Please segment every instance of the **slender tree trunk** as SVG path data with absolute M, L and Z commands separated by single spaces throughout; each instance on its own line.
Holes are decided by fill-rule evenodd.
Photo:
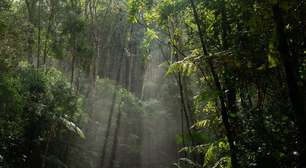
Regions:
M 107 123 L 107 126 L 105 136 L 103 143 L 101 158 L 100 164 L 100 168 L 103 168 L 104 166 L 106 151 L 109 138 L 110 134 L 112 120 L 115 107 L 117 96 L 117 91 L 119 87 L 119 82 L 121 74 L 121 68 L 123 60 L 123 54 L 120 58 L 119 62 L 119 66 L 116 77 L 116 82 L 112 98 L 112 102 L 110 111 Z
M 235 84 L 236 80 L 235 70 L 231 69 L 226 63 L 225 67 L 226 71 L 225 78 L 225 85 L 227 92 L 226 91 L 227 105 L 228 113 L 232 114 L 236 114 L 238 109 L 236 102 L 237 102 L 236 95 L 236 89 Z M 222 47 L 224 51 L 228 50 L 229 48 L 229 43 L 228 36 L 230 29 L 229 24 L 227 20 L 226 4 L 225 0 L 223 0 L 221 3 L 221 7 L 220 11 L 221 15 L 222 38 Z M 232 133 L 234 137 L 234 134 L 235 136 L 236 130 L 232 129 Z M 237 123 L 233 117 L 230 118 L 233 119 L 233 126 L 236 122 L 237 125 Z
M 71 72 L 70 83 L 72 87 L 74 80 L 74 78 L 75 65 L 76 59 L 76 40 L 75 38 L 77 37 L 72 37 L 74 38 L 73 41 L 73 46 L 71 54 L 72 52 L 71 70 Z
M 36 10 L 35 7 L 36 1 L 29 0 L 25 0 L 26 5 L 28 13 L 28 20 L 30 24 L 30 26 L 28 30 L 27 37 L 27 48 L 28 62 L 31 64 L 33 64 L 33 46 L 35 42 L 34 39 L 34 19 Z
M 181 105 L 184 112 L 185 119 L 186 121 L 186 125 L 189 137 L 190 137 L 192 145 L 195 145 L 194 138 L 193 139 L 192 133 L 190 129 L 191 127 L 190 120 L 187 108 L 186 107 L 186 102 L 184 93 L 182 84 L 181 73 L 178 73 L 178 82 L 180 97 Z
M 97 60 L 100 56 L 100 46 L 99 39 L 97 39 L 93 44 L 95 47 L 96 51 L 96 55 L 94 55 L 91 61 L 91 74 L 89 94 L 89 110 L 88 112 L 90 117 L 93 117 L 94 115 L 94 100 L 96 93 L 96 89 L 97 71 Z
M 226 134 L 230 148 L 231 158 L 231 163 L 233 168 L 237 168 L 238 166 L 237 156 L 236 151 L 236 147 L 234 142 L 234 138 L 231 126 L 230 126 L 228 114 L 225 103 L 224 95 L 223 94 L 223 90 L 217 73 L 214 68 L 212 60 L 209 57 L 207 61 L 211 73 L 213 78 L 213 81 L 218 92 L 220 93 L 219 98 L 220 103 L 221 107 L 221 115 L 223 124 L 225 128 Z M 200 39 L 202 48 L 204 55 L 208 56 L 209 55 L 205 42 L 204 37 L 204 33 L 202 32 L 201 23 L 200 19 L 195 6 L 194 0 L 190 0 L 191 5 L 193 12 L 194 18 L 197 25 L 199 37 Z
M 180 94 L 181 107 L 180 111 L 181 125 L 182 142 L 183 147 L 186 147 L 185 137 L 184 133 L 185 134 L 184 127 L 185 129 L 184 118 L 185 120 L 189 119 L 188 115 L 186 119 L 186 117 L 184 109 L 185 105 L 183 104 L 184 100 L 182 102 L 183 97 L 182 96 L 182 90 L 179 86 Z M 159 46 L 161 53 L 162 56 L 166 61 L 169 67 L 171 64 L 165 56 L 164 50 L 163 49 L 161 45 L 159 45 Z M 180 82 L 180 73 L 176 73 L 178 74 L 175 74 L 175 79 L 176 83 L 180 86 L 179 84 Z M 189 136 L 192 135 L 190 131 L 190 127 L 186 126 L 188 130 L 188 134 Z M 184 157 L 187 157 L 187 153 L 188 152 L 184 151 Z
M 37 66 L 36 64 L 37 68 L 38 69 L 39 69 L 40 63 L 41 46 L 41 0 L 38 0 L 38 29 L 37 44 Z
M 306 166 L 306 145 L 306 117 L 304 103 L 305 97 L 304 99 L 303 93 L 300 89 L 298 85 L 298 68 L 297 64 L 298 60 L 295 56 L 290 54 L 290 51 L 285 31 L 285 25 L 283 17 L 283 12 L 280 8 L 278 3 L 273 8 L 273 13 L 275 21 L 277 31 L 278 43 L 278 50 L 285 70 L 287 86 L 288 88 L 289 96 L 295 115 L 296 119 L 301 135 L 301 144 L 300 165 L 302 167 Z
M 181 107 L 184 113 L 185 118 L 186 122 L 187 131 L 189 136 L 190 137 L 192 146 L 196 145 L 195 144 L 195 141 L 192 134 L 191 127 L 191 123 L 190 125 L 191 120 L 189 116 L 191 113 L 191 109 L 188 103 L 188 98 L 185 92 L 186 90 L 184 87 L 184 83 L 183 79 L 182 74 L 181 72 L 178 72 L 176 78 L 177 83 L 179 87 L 180 99 L 181 103 Z M 172 37 L 170 29 L 168 26 L 168 33 L 169 37 L 177 41 L 181 41 L 174 36 L 174 34 Z M 179 61 L 180 59 L 179 55 L 177 54 L 175 54 L 174 57 L 176 61 Z M 174 25 L 171 21 L 171 25 L 174 29 Z M 193 157 L 196 161 L 196 157 L 194 154 Z M 168 63 L 169 65 L 169 62 Z
M 50 130 L 51 131 L 48 131 L 46 146 L 45 146 L 42 159 L 42 163 L 41 168 L 45 168 L 46 166 L 46 160 L 48 153 L 50 144 L 54 129 L 55 125 L 51 125 Z
M 178 81 L 180 97 L 181 104 L 183 113 L 184 113 L 186 124 L 188 135 L 189 136 L 191 141 L 191 145 L 194 146 L 196 145 L 195 140 L 192 133 L 191 129 L 190 118 L 189 116 L 190 114 L 187 108 L 186 99 L 182 82 L 182 77 L 180 72 L 178 72 Z M 200 164 L 202 162 L 202 158 L 200 158 L 195 154 L 197 153 L 191 153 L 191 155 L 194 161 L 199 161 Z
M 125 77 L 124 84 L 125 88 L 129 90 L 130 91 L 132 91 L 128 88 L 130 88 L 129 82 L 129 78 L 131 73 L 130 74 L 130 69 L 129 65 L 130 67 L 131 57 L 129 56 L 126 57 L 125 70 Z
M 116 122 L 116 126 L 114 134 L 114 138 L 112 147 L 110 160 L 110 164 L 109 168 L 114 168 L 114 166 L 116 159 L 116 155 L 118 144 L 118 139 L 119 133 L 121 122 L 122 111 L 121 107 L 122 103 L 123 100 L 122 99 L 119 105 L 119 109 Z
M 50 11 L 50 15 L 48 21 L 48 25 L 46 34 L 45 39 L 43 53 L 43 63 L 46 69 L 46 65 L 48 50 L 48 42 L 49 38 L 52 25 L 53 22 L 52 22 L 54 15 L 55 11 L 54 11 L 55 9 L 53 0 L 50 0 L 51 9 Z
M 185 135 L 184 130 L 184 112 L 182 108 L 180 111 L 181 113 L 181 117 L 180 115 L 181 119 L 181 132 L 182 136 L 181 134 L 182 138 L 182 143 L 183 147 L 186 147 L 185 141 L 185 137 L 184 133 Z M 184 152 L 184 156 L 186 159 L 187 155 L 187 153 L 185 150 Z
M 75 85 L 76 90 L 76 94 L 78 95 L 80 90 L 80 86 L 81 82 L 80 84 L 81 76 L 81 62 L 79 58 L 76 62 L 77 62 L 76 65 L 77 63 L 76 76 L 76 87 Z

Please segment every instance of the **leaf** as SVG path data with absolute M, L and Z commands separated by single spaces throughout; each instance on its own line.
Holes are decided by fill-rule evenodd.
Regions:
M 266 68 L 266 64 L 262 64 L 262 65 L 256 68 L 256 69 L 262 71 L 260 70 L 265 70 Z
M 278 66 L 279 64 L 279 62 L 277 58 L 276 57 L 271 55 L 270 53 L 268 56 L 268 58 L 269 68 L 273 68 Z
M 82 130 L 77 126 L 76 125 L 76 124 L 62 117 L 59 118 L 61 119 L 59 119 L 66 128 L 71 131 L 75 133 L 81 137 L 81 138 L 85 139 L 85 136 Z
M 192 128 L 200 129 L 201 128 L 206 128 L 209 124 L 209 120 L 204 119 L 206 120 L 201 120 L 194 123 L 191 127 Z
M 221 149 L 228 149 L 229 147 L 228 143 L 224 142 L 225 141 L 221 141 L 218 143 L 218 147 Z
M 157 34 L 153 29 L 147 28 L 147 32 L 146 30 L 145 35 L 151 40 L 149 41 L 153 40 L 158 39 L 158 35 Z
M 200 144 L 202 145 L 197 145 L 192 147 L 192 151 L 196 153 L 202 154 L 205 153 L 208 147 L 208 145 L 206 144 Z
M 215 148 L 214 144 L 211 144 L 208 148 L 205 154 L 205 162 L 204 162 L 206 166 L 209 162 L 209 161 L 213 160 L 215 158 L 215 154 L 214 150 L 215 152 Z
M 226 166 L 220 166 L 223 167 L 229 167 L 230 163 L 230 159 L 231 161 L 230 157 L 226 156 L 227 157 L 223 157 L 218 160 L 214 165 L 212 168 L 217 168 L 218 166 L 226 164 Z
M 82 130 L 78 127 L 74 128 L 76 129 L 76 133 L 82 138 L 85 139 L 85 136 Z
M 181 148 L 178 152 L 180 153 L 184 152 L 191 153 L 192 151 L 191 147 L 185 147 Z

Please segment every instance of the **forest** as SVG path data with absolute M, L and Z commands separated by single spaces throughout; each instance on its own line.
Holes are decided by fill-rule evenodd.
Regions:
M 0 0 L 0 168 L 306 168 L 306 0 L 301 0 Z

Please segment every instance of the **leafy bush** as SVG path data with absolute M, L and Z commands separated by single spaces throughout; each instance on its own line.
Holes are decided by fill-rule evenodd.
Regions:
M 49 143 L 51 142 L 46 139 L 55 139 L 55 136 L 63 130 L 68 130 L 73 132 L 84 138 L 84 135 L 80 128 L 77 127 L 75 123 L 80 117 L 82 113 L 82 100 L 76 95 L 71 87 L 60 72 L 54 69 L 49 69 L 45 71 L 32 68 L 28 66 L 20 66 L 16 72 L 9 74 L 0 74 L 0 97 L 1 101 L 0 106 L 0 112 L 1 116 L 0 121 L 1 126 L 0 133 L 0 153 L 3 157 L 3 161 L 11 167 L 21 167 L 32 166 L 31 159 L 36 154 L 25 146 L 35 147 L 41 149 L 37 155 L 42 159 L 43 151 L 42 149 Z

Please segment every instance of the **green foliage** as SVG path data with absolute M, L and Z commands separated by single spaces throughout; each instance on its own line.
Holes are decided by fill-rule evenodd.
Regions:
M 222 134 L 225 134 L 218 100 L 221 96 L 224 100 L 233 134 L 237 140 L 238 158 L 242 167 L 248 167 L 258 163 L 265 163 L 265 157 L 285 164 L 285 159 L 278 154 L 285 148 L 289 151 L 294 149 L 294 145 L 288 148 L 286 142 L 279 139 L 283 136 L 290 139 L 290 131 L 294 137 L 294 128 L 289 130 L 284 128 L 285 132 L 280 131 L 276 125 L 286 127 L 281 119 L 288 115 L 274 105 L 279 103 L 285 110 L 289 107 L 290 102 L 284 100 L 289 95 L 280 96 L 285 92 L 283 87 L 286 83 L 283 69 L 284 63 L 280 56 L 283 49 L 278 48 L 279 44 L 273 11 L 273 6 L 279 5 L 283 19 L 291 57 L 297 61 L 292 64 L 299 77 L 300 89 L 303 89 L 305 53 L 301 44 L 305 44 L 298 34 L 303 34 L 298 23 L 305 18 L 293 12 L 298 10 L 302 11 L 305 5 L 301 5 L 299 10 L 298 1 L 273 1 L 262 2 L 252 1 L 248 2 L 238 1 L 194 1 L 200 22 L 195 20 L 191 8 L 190 1 L 178 1 L 167 0 L 163 1 L 157 1 L 150 6 L 145 6 L 145 2 L 138 10 L 138 14 L 134 15 L 139 22 L 143 21 L 149 28 L 154 29 L 164 36 L 159 36 L 159 40 L 167 42 L 170 49 L 168 63 L 170 63 L 167 75 L 180 73 L 185 76 L 191 77 L 191 85 L 196 84 L 196 88 L 192 90 L 194 95 L 192 112 L 193 123 L 190 129 L 197 134 L 212 137 L 207 139 L 195 135 L 195 141 L 201 145 L 190 146 L 181 148 L 180 152 L 192 153 L 195 146 L 202 146 L 205 152 L 204 167 L 230 167 L 229 147 Z M 183 140 L 190 145 L 190 136 L 185 135 L 177 135 L 177 143 L 182 144 Z M 214 70 L 221 85 L 220 91 L 216 87 L 209 66 Z M 208 54 L 203 56 L 200 38 L 203 38 Z M 259 155 L 264 153 L 274 153 L 277 157 L 266 155 L 263 160 Z M 199 37 L 197 23 L 201 26 L 204 37 Z M 295 164 L 290 155 L 285 156 Z M 206 60 L 211 60 L 210 66 Z M 176 167 L 183 167 L 177 163 Z M 297 26 L 294 32 L 293 25 Z M 141 14 L 145 16 L 142 21 Z M 235 102 L 230 102 L 231 97 Z M 270 143 L 270 137 L 274 143 Z M 266 142 L 269 142 L 268 148 Z M 275 132 L 279 133 L 278 137 Z
M 129 156 L 127 160 L 137 160 L 140 156 L 142 140 L 146 136 L 153 138 L 167 137 L 168 132 L 160 129 L 182 124 L 182 132 L 176 135 L 180 158 L 175 167 L 231 167 L 231 157 L 237 157 L 239 167 L 297 167 L 301 162 L 298 157 L 303 154 L 304 144 L 300 131 L 304 122 L 299 115 L 304 113 L 306 61 L 305 36 L 305 2 L 296 0 L 245 1 L 241 0 L 145 0 L 99 1 L 76 0 L 66 1 L 54 0 L 48 1 L 28 0 L 24 1 L 0 0 L 0 168 L 5 161 L 4 167 L 40 167 L 33 164 L 30 159 L 45 160 L 48 167 L 70 167 L 65 157 L 70 152 L 79 154 L 75 160 L 84 160 L 78 167 L 98 167 L 92 163 L 99 157 L 101 140 L 107 124 L 109 111 L 113 111 L 115 117 L 122 113 L 122 117 L 118 122 L 123 130 L 119 131 L 120 146 L 117 153 L 123 153 Z M 153 72 L 152 81 L 163 80 L 163 84 L 143 81 L 145 72 L 151 73 L 151 64 L 146 68 L 147 63 L 156 61 L 155 56 L 160 56 L 159 61 L 168 66 L 166 72 L 168 79 L 155 79 L 157 72 Z M 114 79 L 116 70 L 118 66 L 122 67 L 119 81 L 113 81 L 105 78 Z M 233 139 L 232 146 L 236 153 L 230 153 L 230 144 L 225 137 L 231 135 Z M 182 110 L 190 120 L 189 128 L 184 128 L 187 123 L 180 114 Z M 77 149 L 71 147 L 71 142 L 76 142 Z M 58 149 L 47 149 L 48 145 L 58 147 Z M 83 99 L 79 94 L 83 94 L 86 104 L 82 105 Z M 114 128 L 118 124 L 110 123 L 110 127 Z M 71 77 L 70 82 L 66 81 L 67 76 Z M 126 62 L 121 63 L 121 55 Z M 88 112 L 83 112 L 83 105 Z M 111 137 L 115 137 L 111 131 Z
M 145 4 L 143 0 L 128 0 L 127 3 L 128 1 L 129 17 L 129 21 L 133 23 L 136 23 L 138 20 L 137 21 L 138 17 L 137 19 L 139 12 L 139 11 L 144 9 L 144 6 Z
M 221 156 L 225 154 L 228 150 L 229 152 L 229 146 L 227 142 L 222 139 L 214 143 L 210 144 L 205 154 L 204 161 L 204 167 L 230 167 L 230 157 L 226 155 L 225 156 Z
M 198 129 L 205 128 L 209 126 L 209 120 L 203 119 L 205 120 L 201 120 L 196 122 L 192 125 L 192 128 Z
M 181 60 L 183 61 L 179 61 L 174 63 L 170 65 L 166 74 L 169 75 L 174 73 L 178 73 L 178 72 L 183 74 L 184 75 L 189 76 L 193 74 L 193 73 L 197 71 L 197 66 L 192 62 L 188 60 Z
M 144 47 L 146 48 L 150 47 L 149 46 L 152 42 L 154 40 L 158 39 L 158 37 L 157 33 L 153 30 L 149 28 L 148 27 L 146 33 L 145 31 L 145 36 L 146 38 L 143 42 Z
M 0 153 L 5 155 L 3 155 L 5 162 L 12 164 L 11 167 L 18 163 L 19 157 L 25 156 L 30 157 L 26 148 L 18 154 L 12 158 L 1 149 L 12 148 L 22 148 L 28 140 L 33 141 L 42 141 L 41 143 L 46 142 L 49 136 L 53 136 L 45 133 L 56 128 L 59 133 L 64 128 L 67 130 L 71 131 L 82 138 L 86 138 L 81 129 L 77 127 L 75 123 L 81 115 L 81 102 L 77 95 L 74 94 L 72 89 L 60 72 L 54 69 L 49 69 L 45 71 L 38 71 L 30 67 L 24 66 L 20 66 L 18 71 L 16 73 L 1 75 L 0 98 L 4 101 L 1 101 L 1 114 L 0 124 L 4 126 L 0 130 L 1 148 Z M 34 131 L 32 139 L 28 139 L 27 135 L 32 131 Z M 30 130 L 33 125 L 35 125 L 35 130 Z M 59 126 L 63 123 L 64 127 Z M 24 162 L 28 162 L 25 159 Z
M 8 74 L 2 74 L 0 77 L 0 103 L 1 101 L 0 112 L 1 114 L 0 123 L 2 126 L 0 130 L 0 134 L 2 138 L 7 137 L 18 137 L 22 135 L 22 129 L 23 125 L 22 118 L 22 112 L 24 105 L 24 101 L 23 97 L 20 93 L 20 87 L 21 85 L 19 80 Z

